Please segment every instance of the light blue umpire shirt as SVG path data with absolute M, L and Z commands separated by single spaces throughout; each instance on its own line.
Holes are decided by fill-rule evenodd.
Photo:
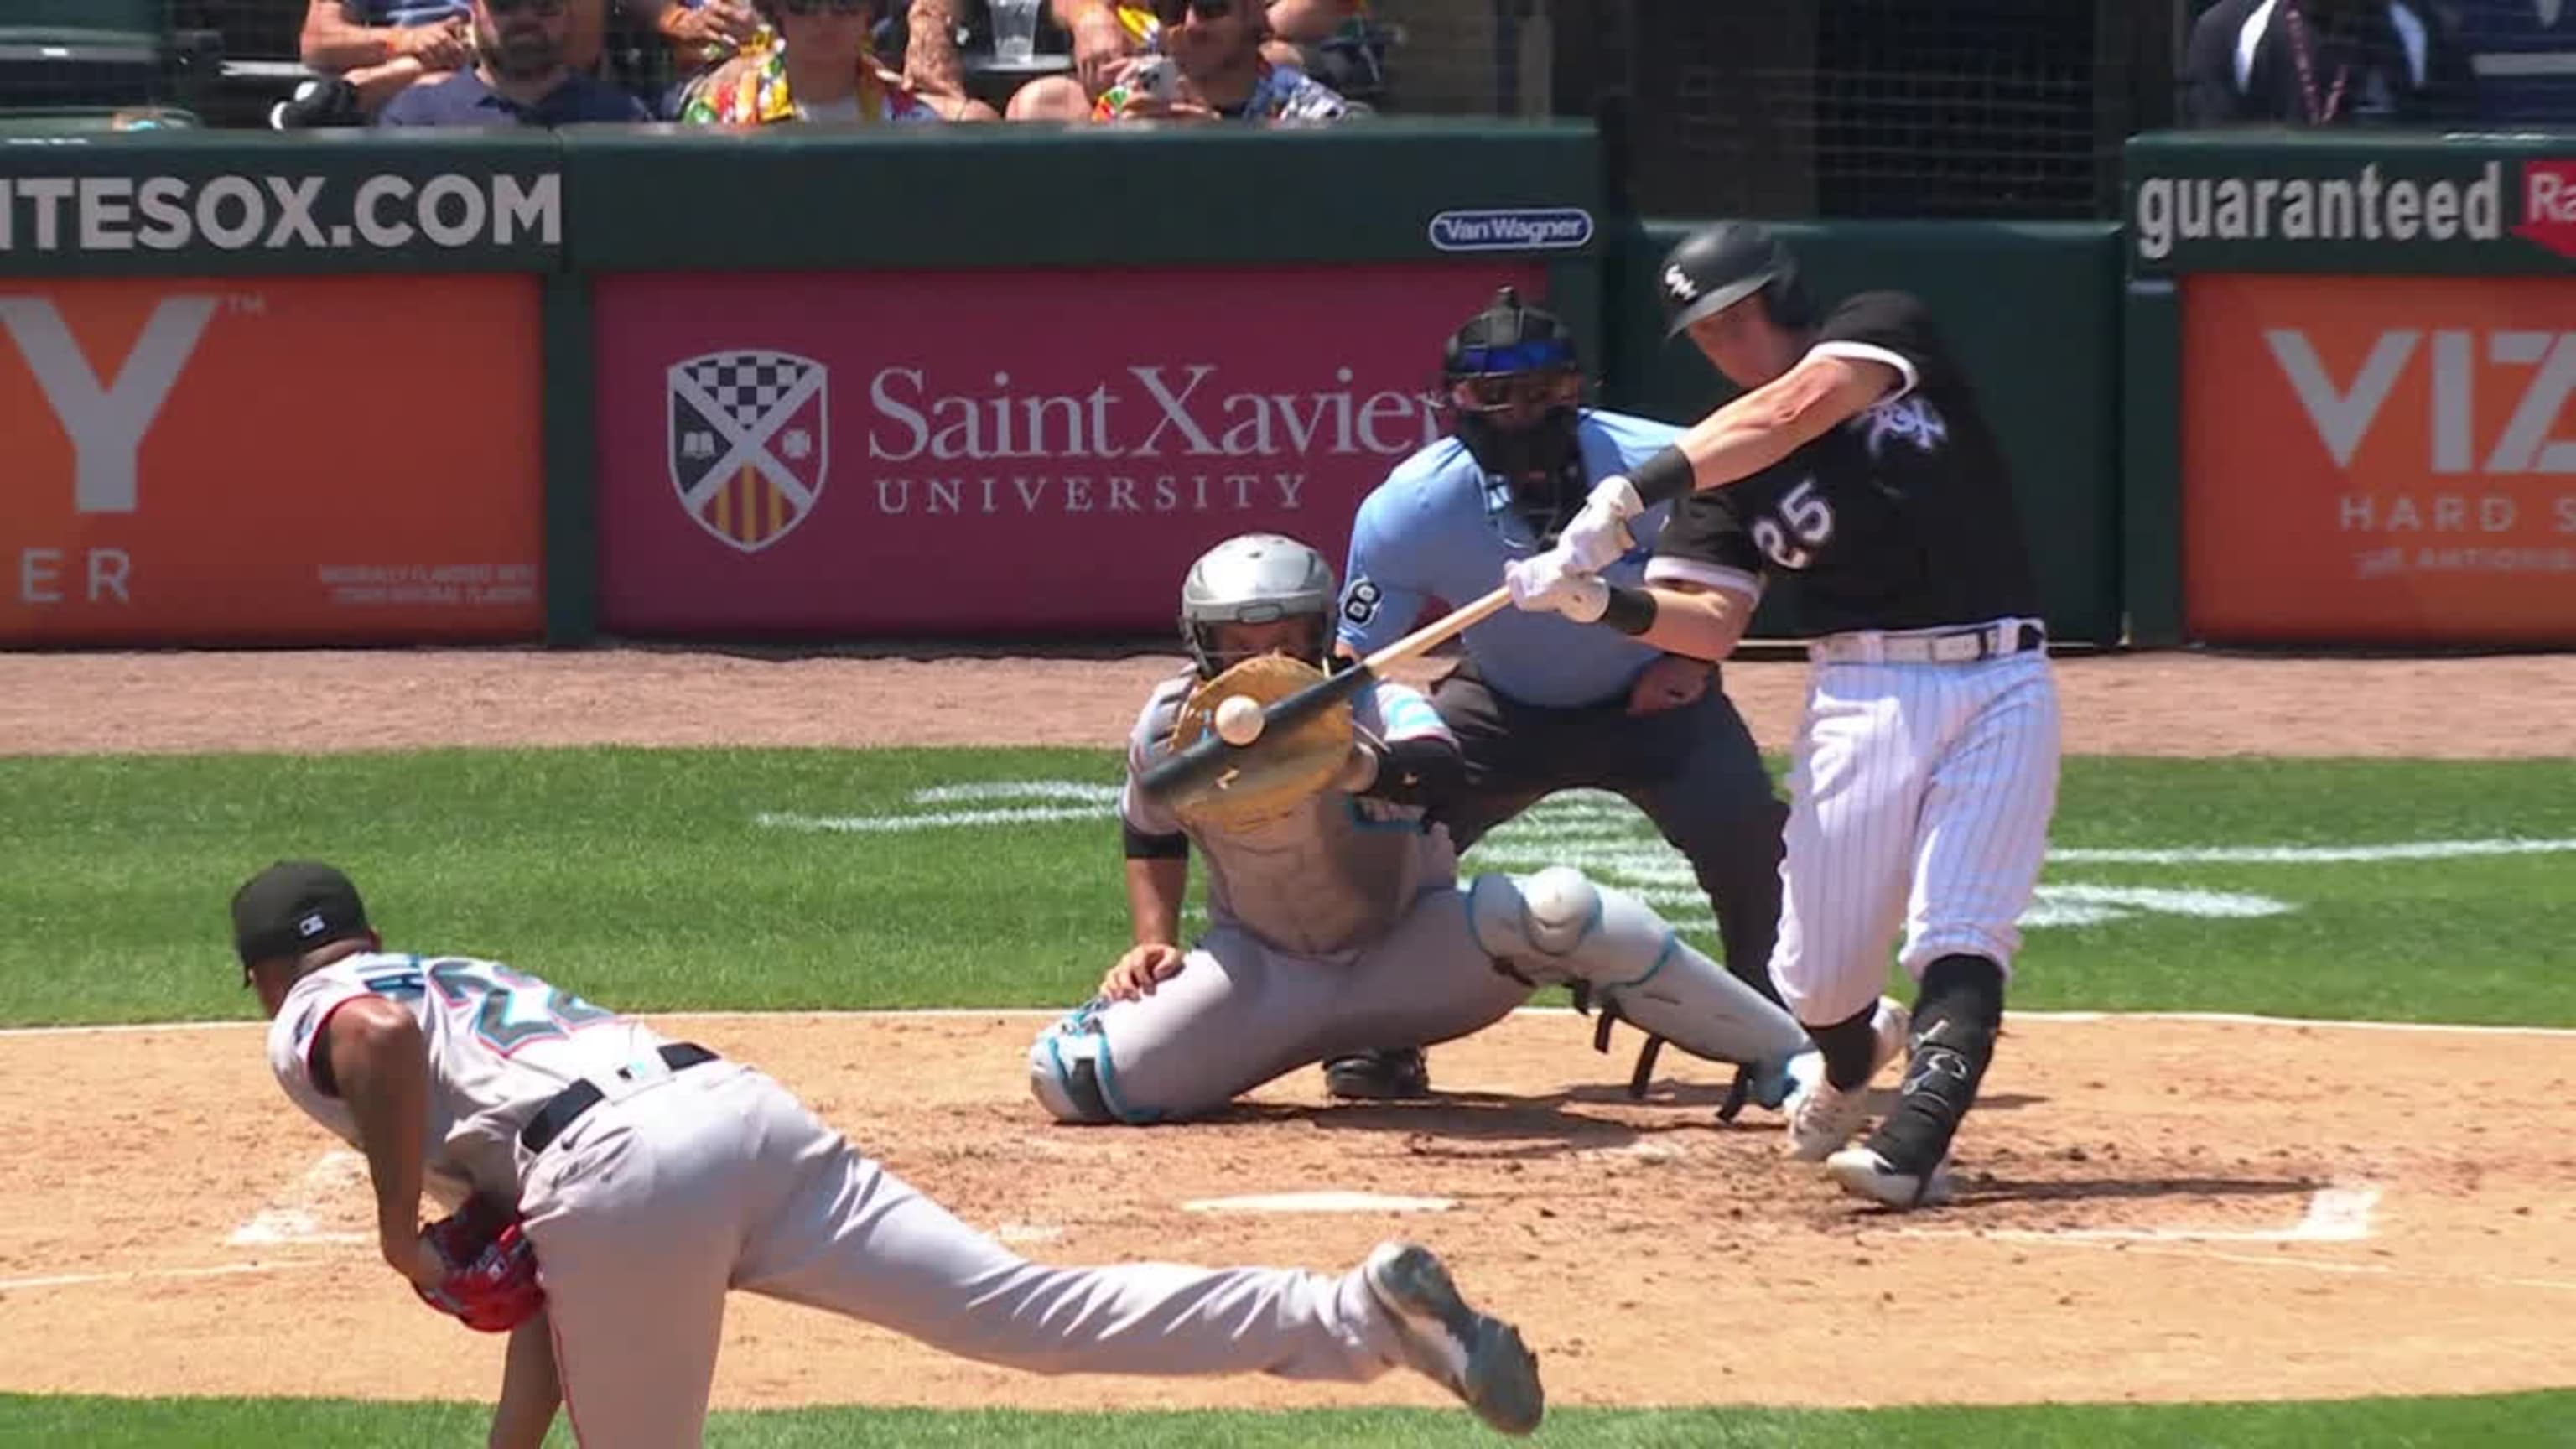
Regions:
M 1462 442 L 1449 437 L 1406 457 L 1361 504 L 1345 568 L 1337 637 L 1361 657 L 1405 635 L 1434 598 L 1454 608 L 1502 584 L 1504 563 L 1540 552 L 1535 526 L 1511 502 L 1507 483 L 1485 472 Z M 1462 645 L 1488 687 L 1514 701 L 1548 707 L 1591 706 L 1622 696 L 1660 651 L 1598 625 L 1578 624 L 1557 614 L 1507 609 L 1466 630 Z M 1677 439 L 1684 430 L 1646 418 L 1587 408 L 1578 419 L 1579 444 L 1589 483 L 1633 469 Z M 1602 575 L 1613 584 L 1637 588 L 1670 506 L 1658 504 L 1631 526 L 1636 545 Z

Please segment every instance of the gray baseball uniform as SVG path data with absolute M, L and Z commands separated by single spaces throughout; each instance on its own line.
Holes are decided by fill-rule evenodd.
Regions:
M 1523 878 L 1490 874 L 1465 891 L 1445 828 L 1425 823 L 1421 809 L 1327 789 L 1282 819 L 1240 832 L 1188 827 L 1140 794 L 1135 781 L 1171 748 L 1175 719 L 1196 680 L 1187 674 L 1156 688 L 1131 733 L 1121 811 L 1128 829 L 1147 836 L 1184 835 L 1208 868 L 1210 929 L 1186 955 L 1181 970 L 1140 1000 L 1092 1000 L 1042 1033 L 1030 1048 L 1032 1092 L 1063 1121 L 1147 1123 L 1202 1114 L 1281 1074 L 1347 1051 L 1448 1041 L 1499 1021 L 1540 985 L 1579 977 L 1616 993 L 1656 979 L 1657 1001 L 1636 995 L 1631 1018 L 1690 1049 L 1731 1061 L 1782 1058 L 1802 1047 L 1805 1034 L 1783 1011 L 1724 975 L 1640 902 L 1567 873 L 1539 895 L 1555 901 L 1570 887 L 1584 904 L 1572 928 L 1534 943 Z M 1355 727 L 1389 741 L 1455 737 L 1419 691 L 1384 680 L 1363 688 L 1351 701 Z
M 1265 1268 L 1206 1269 L 1154 1263 L 1072 1270 L 1028 1263 L 884 1170 L 763 1072 L 667 1041 L 644 1026 L 493 961 L 368 953 L 346 958 L 300 979 L 285 999 L 267 1037 L 271 1068 L 292 1102 L 354 1147 L 360 1139 L 349 1111 L 314 1075 L 313 1046 L 336 1007 L 370 994 L 407 1005 L 426 1039 L 430 1082 L 427 1164 L 433 1194 L 453 1208 L 471 1191 L 518 1203 L 537 1256 L 567 1409 L 582 1444 L 627 1449 L 699 1444 L 729 1288 L 738 1288 L 871 1321 L 957 1355 L 1037 1372 L 1187 1375 L 1258 1372 L 1289 1378 L 1365 1381 L 1405 1362 L 1401 1330 L 1362 1277 Z M 545 1104 L 579 1081 L 597 1088 L 600 1101 L 533 1148 L 524 1135 Z

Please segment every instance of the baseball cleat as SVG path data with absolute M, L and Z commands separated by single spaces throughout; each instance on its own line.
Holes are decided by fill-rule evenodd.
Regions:
M 1803 1162 L 1820 1162 L 1848 1144 L 1867 1122 L 1868 1108 L 1866 1087 L 1845 1092 L 1819 1081 L 1813 1089 L 1796 1098 L 1789 1110 L 1787 1155 Z
M 1328 1093 L 1336 1099 L 1360 1101 L 1421 1099 L 1430 1095 L 1426 1054 L 1419 1047 L 1375 1050 L 1333 1058 L 1323 1065 Z
M 1825 1161 L 1828 1174 L 1846 1191 L 1899 1210 L 1939 1205 L 1950 1200 L 1952 1183 L 1946 1158 L 1934 1164 L 1928 1173 L 1900 1171 L 1876 1150 L 1863 1145 L 1836 1151 Z
M 1536 1360 L 1513 1325 L 1470 1308 L 1445 1268 L 1427 1247 L 1391 1241 L 1374 1250 L 1362 1269 L 1365 1283 L 1396 1325 L 1405 1363 L 1454 1392 L 1484 1423 L 1503 1434 L 1532 1434 L 1544 1416 L 1545 1399 Z

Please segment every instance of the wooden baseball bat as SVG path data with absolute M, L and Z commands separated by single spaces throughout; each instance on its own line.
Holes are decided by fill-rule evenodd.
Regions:
M 1138 787 L 1148 799 L 1159 800 L 1206 783 L 1261 751 L 1276 733 L 1282 733 L 1348 697 L 1394 664 L 1419 656 L 1509 605 L 1511 601 L 1508 587 L 1499 587 L 1367 656 L 1353 666 L 1270 704 L 1262 712 L 1262 730 L 1249 745 L 1229 745 L 1210 729 L 1202 739 L 1156 763 L 1138 778 Z

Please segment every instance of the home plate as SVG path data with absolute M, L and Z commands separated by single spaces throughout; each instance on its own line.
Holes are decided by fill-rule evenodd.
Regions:
M 1314 1191 L 1248 1195 L 1184 1201 L 1181 1205 L 1184 1211 L 1202 1212 L 1327 1213 L 1445 1211 L 1457 1206 L 1452 1198 L 1389 1195 L 1347 1191 Z

